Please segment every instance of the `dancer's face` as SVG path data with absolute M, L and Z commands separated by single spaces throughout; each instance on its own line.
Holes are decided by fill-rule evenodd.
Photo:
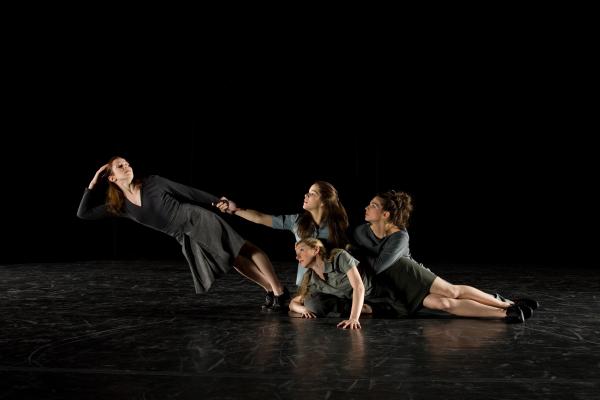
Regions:
M 318 249 L 313 249 L 305 244 L 301 243 L 295 247 L 296 254 L 296 258 L 301 266 L 308 268 L 312 266 L 316 259 Z
M 314 183 L 309 189 L 308 193 L 305 194 L 304 197 L 303 209 L 309 211 L 317 209 L 323 206 L 321 199 L 321 195 L 318 186 Z
M 369 205 L 365 207 L 365 220 L 368 222 L 380 222 L 383 218 L 382 199 L 376 196 L 370 201 Z
M 122 181 L 124 183 L 130 183 L 133 179 L 134 175 L 133 170 L 129 164 L 124 158 L 118 158 L 112 161 L 111 168 L 111 174 L 108 179 L 112 182 Z

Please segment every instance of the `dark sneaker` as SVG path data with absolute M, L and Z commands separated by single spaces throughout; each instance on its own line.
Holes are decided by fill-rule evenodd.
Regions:
M 535 300 L 528 298 L 516 298 L 514 301 L 515 304 L 519 306 L 523 306 L 528 307 L 533 310 L 535 310 L 539 307 L 539 303 Z
M 272 312 L 278 312 L 287 311 L 288 307 L 291 297 L 288 290 L 285 286 L 282 294 L 278 296 L 273 296 L 273 302 L 271 306 L 265 309 Z
M 517 307 L 522 310 L 523 315 L 526 320 L 532 317 L 533 313 L 533 310 L 529 307 L 524 305 L 516 304 Z
M 539 302 L 533 299 L 523 297 L 521 298 L 516 298 L 513 300 L 508 299 L 497 293 L 493 295 L 497 299 L 504 302 L 511 302 L 515 304 L 516 305 L 529 307 L 532 310 L 536 310 L 539 306 Z
M 264 310 L 272 307 L 274 299 L 274 294 L 272 291 L 268 291 L 265 296 L 265 301 L 263 305 L 261 307 L 262 310 Z
M 493 296 L 498 300 L 502 301 L 503 302 L 512 302 L 512 301 L 504 297 L 498 293 L 495 293 Z
M 518 306 L 514 305 L 509 307 L 506 310 L 506 315 L 505 319 L 506 323 L 523 323 L 525 320 L 525 316 L 524 318 L 523 312 Z
M 277 296 L 287 304 L 285 305 L 289 304 L 290 300 L 291 300 L 291 296 L 287 288 L 287 287 L 284 286 L 282 295 L 279 296 Z

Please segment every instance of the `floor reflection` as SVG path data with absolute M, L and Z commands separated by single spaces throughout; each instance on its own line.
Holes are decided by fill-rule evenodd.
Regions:
M 366 357 L 364 334 L 362 330 L 344 330 L 335 327 L 340 320 L 329 318 L 310 320 L 299 318 L 289 318 L 294 332 L 294 342 L 295 348 L 292 354 L 296 354 L 289 359 L 294 365 L 296 372 L 307 377 L 317 378 L 324 370 L 349 377 L 364 375 L 366 364 Z
M 541 266 L 460 269 L 436 265 L 436 272 L 448 277 L 469 274 L 473 286 L 510 285 L 516 293 L 527 293 L 543 304 L 525 324 L 509 325 L 500 320 L 472 319 L 422 312 L 413 319 L 361 318 L 363 330 L 342 330 L 335 327 L 342 319 L 322 318 L 311 320 L 261 313 L 262 290 L 233 273 L 220 278 L 207 296 L 196 296 L 190 288 L 189 271 L 182 264 L 113 262 L 0 267 L 0 292 L 5 293 L 5 301 L 0 302 L 2 317 L 0 349 L 2 356 L 0 398 L 39 399 L 184 399 L 405 398 L 508 398 L 540 399 L 597 398 L 598 332 L 598 280 L 590 279 L 590 271 L 570 265 L 551 275 Z M 285 282 L 292 287 L 296 273 L 296 263 L 288 265 Z M 544 277 L 539 280 L 521 279 L 524 273 Z
M 464 319 L 459 318 L 452 319 L 432 321 L 423 325 L 423 335 L 426 340 L 426 344 L 429 351 L 434 354 L 458 350 L 470 350 L 478 349 L 487 345 L 497 343 L 500 336 L 507 334 L 507 329 L 508 325 L 502 321 L 471 319 Z

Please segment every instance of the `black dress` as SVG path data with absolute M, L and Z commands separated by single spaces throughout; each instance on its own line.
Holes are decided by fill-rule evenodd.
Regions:
M 119 216 L 130 219 L 136 222 L 172 236 L 181 244 L 183 253 L 187 260 L 191 271 L 196 293 L 204 293 L 209 290 L 215 279 L 230 270 L 245 241 L 240 235 L 215 213 L 193 203 L 210 204 L 219 200 L 216 196 L 194 188 L 174 182 L 156 175 L 152 175 L 142 180 L 141 191 L 141 207 L 125 200 L 123 211 Z M 86 188 L 77 213 L 78 217 L 85 219 L 98 219 L 111 216 L 104 204 L 97 206 L 91 205 L 92 191 Z
M 403 229 L 381 239 L 376 236 L 370 227 L 370 224 L 366 223 L 357 227 L 354 232 L 355 249 L 356 257 L 370 266 L 376 274 L 378 285 L 387 286 L 393 291 L 396 299 L 402 303 L 410 315 L 422 308 L 424 298 L 430 293 L 431 286 L 437 276 L 429 269 L 412 259 L 409 248 L 409 236 L 407 231 Z

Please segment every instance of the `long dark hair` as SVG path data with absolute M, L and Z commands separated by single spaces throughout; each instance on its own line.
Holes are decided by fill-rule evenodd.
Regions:
M 389 191 L 378 193 L 376 196 L 381 199 L 382 206 L 382 210 L 390 212 L 390 222 L 402 229 L 407 229 L 409 219 L 413 210 L 412 198 L 407 192 L 398 192 L 394 190 Z
M 323 203 L 325 207 L 323 218 L 327 224 L 329 231 L 329 236 L 328 243 L 330 248 L 345 248 L 348 243 L 347 232 L 349 224 L 347 213 L 339 198 L 338 193 L 334 186 L 330 183 L 323 181 L 317 181 L 313 184 L 317 186 Z M 300 216 L 298 220 L 298 234 L 300 238 L 314 237 L 318 227 L 309 211 L 305 210 Z

